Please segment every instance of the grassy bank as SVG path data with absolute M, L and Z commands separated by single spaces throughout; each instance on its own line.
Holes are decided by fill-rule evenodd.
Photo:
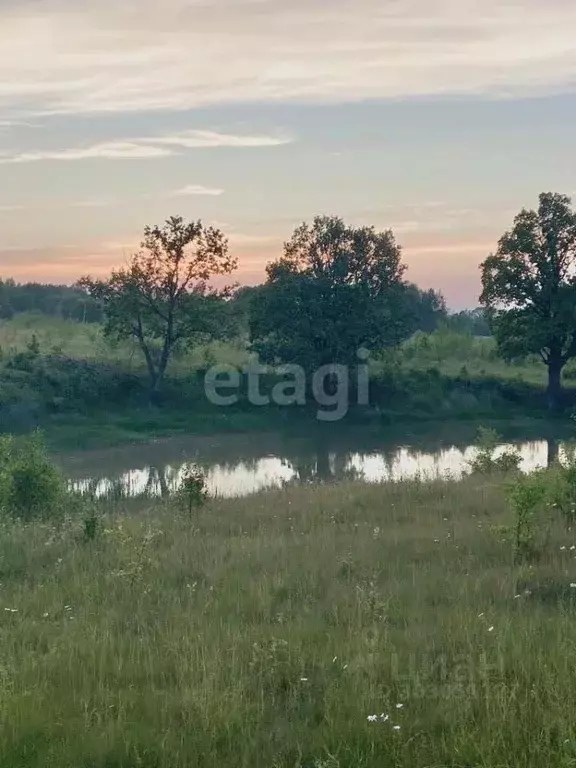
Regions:
M 469 479 L 465 483 L 376 487 L 345 486 L 297 489 L 235 501 L 213 501 L 191 521 L 166 504 L 136 501 L 106 511 L 103 534 L 93 542 L 82 541 L 80 520 L 54 529 L 35 523 L 25 527 L 5 524 L 0 538 L 1 592 L 0 763 L 4 768 L 233 768 L 465 768 L 556 768 L 576 765 L 576 671 L 572 660 L 576 646 L 573 535 L 558 527 L 548 555 L 530 570 L 518 570 L 497 526 L 510 521 L 501 481 Z
M 165 383 L 162 408 L 148 408 L 148 381 L 138 349 L 129 345 L 111 346 L 104 338 L 100 327 L 24 314 L 0 327 L 0 432 L 27 432 L 39 426 L 44 429 L 53 449 L 70 450 L 126 444 L 184 433 L 201 434 L 302 428 L 315 423 L 317 407 L 253 407 L 248 401 L 244 379 L 238 405 L 220 409 L 210 404 L 204 394 L 204 372 L 216 361 L 241 367 L 249 355 L 245 344 L 211 344 L 174 360 Z M 490 420 L 545 419 L 544 366 L 533 359 L 511 366 L 498 359 L 492 340 L 445 332 L 418 335 L 392 355 L 372 361 L 370 408 L 351 408 L 346 421 L 376 429 L 442 420 L 484 423 Z M 268 394 L 279 380 L 272 370 L 262 382 L 261 391 Z M 566 399 L 569 410 L 576 402 L 576 389 L 567 387 Z M 567 386 L 574 382 L 572 369 L 568 368 L 565 377 Z

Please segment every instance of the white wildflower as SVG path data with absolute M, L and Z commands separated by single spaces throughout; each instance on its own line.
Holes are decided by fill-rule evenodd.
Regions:
M 490 626 L 488 629 L 488 632 L 492 632 L 494 630 L 494 626 Z
M 302 682 L 307 682 L 308 680 L 308 678 L 306 677 L 301 677 L 300 680 Z
M 402 709 L 404 705 L 403 703 L 397 703 L 396 706 L 397 709 Z
M 370 722 L 377 722 L 378 718 L 377 715 L 370 715 L 366 718 Z
M 393 730 L 398 731 L 402 728 L 401 727 L 400 725 L 394 725 L 393 728 Z

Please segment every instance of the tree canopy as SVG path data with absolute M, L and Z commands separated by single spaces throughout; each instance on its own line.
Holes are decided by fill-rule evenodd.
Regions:
M 482 304 L 490 311 L 491 323 L 501 354 L 508 358 L 537 353 L 548 367 L 549 381 L 548 388 L 549 406 L 555 409 L 559 407 L 561 398 L 561 373 L 567 361 L 576 355 L 576 214 L 572 211 L 570 198 L 562 194 L 544 193 L 540 195 L 538 210 L 522 210 L 515 219 L 513 228 L 500 239 L 497 251 L 486 259 L 482 266 Z
M 373 350 L 398 345 L 413 329 L 413 314 L 406 299 L 406 285 L 403 281 L 405 267 L 401 259 L 401 251 L 391 231 L 378 232 L 372 227 L 349 228 L 340 217 L 318 216 L 310 224 L 304 223 L 294 231 L 292 238 L 285 245 L 283 257 L 267 266 L 267 281 L 262 290 L 256 293 L 251 303 L 250 331 L 253 348 L 264 362 L 283 362 L 296 363 L 308 370 L 326 364 L 356 365 L 358 349 L 365 348 Z
M 236 261 L 228 254 L 228 243 L 222 232 L 216 228 L 204 226 L 201 221 L 186 223 L 182 217 L 170 217 L 163 226 L 146 227 L 140 250 L 132 256 L 126 268 L 114 271 L 106 281 L 95 281 L 88 277 L 81 280 L 78 285 L 102 303 L 105 315 L 105 333 L 110 337 L 119 339 L 132 337 L 136 340 L 144 356 L 149 374 L 152 400 L 157 398 L 171 357 L 179 349 L 219 333 L 222 299 L 228 295 L 228 289 L 217 290 L 209 285 L 209 280 L 214 276 L 230 274 L 236 267 Z

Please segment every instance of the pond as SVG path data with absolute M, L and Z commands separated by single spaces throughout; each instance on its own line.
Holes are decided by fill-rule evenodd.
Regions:
M 317 431 L 295 434 L 256 433 L 252 434 L 219 434 L 212 437 L 182 437 L 158 440 L 133 446 L 59 456 L 58 461 L 75 490 L 103 495 L 115 491 L 131 496 L 144 494 L 166 496 L 178 487 L 186 462 L 193 462 L 202 467 L 206 474 L 210 493 L 224 497 L 244 496 L 266 489 L 283 487 L 287 485 L 354 480 L 369 483 L 389 482 L 415 478 L 460 478 L 469 471 L 468 463 L 475 454 L 474 431 L 444 424 L 432 432 L 398 434 L 398 430 L 383 430 L 376 434 L 359 429 Z M 559 440 L 532 436 L 528 439 L 508 434 L 501 447 L 515 446 L 521 454 L 523 471 L 529 471 L 546 465 L 565 448 Z

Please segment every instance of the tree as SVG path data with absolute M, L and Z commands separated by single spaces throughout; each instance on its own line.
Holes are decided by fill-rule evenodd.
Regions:
M 469 334 L 473 336 L 491 337 L 491 330 L 489 321 L 486 310 L 481 307 L 470 310 L 463 310 L 459 312 L 451 314 L 441 324 L 451 331 L 463 334 Z
M 421 331 L 425 333 L 431 333 L 437 329 L 439 325 L 447 320 L 448 315 L 445 300 L 442 294 L 432 289 L 424 290 L 420 289 L 417 285 L 410 283 L 405 285 L 406 300 L 414 320 L 414 331 Z
M 341 364 L 354 366 L 358 363 L 357 353 L 360 348 L 377 349 L 397 345 L 410 333 L 411 316 L 405 296 L 405 285 L 402 280 L 405 268 L 401 261 L 401 251 L 391 231 L 377 232 L 373 227 L 349 228 L 339 217 L 318 216 L 310 226 L 306 222 L 295 230 L 290 241 L 285 244 L 284 256 L 267 266 L 267 281 L 251 302 L 250 330 L 253 349 L 258 352 L 262 361 L 269 363 L 296 363 L 308 370 L 327 364 Z
M 491 325 L 501 354 L 508 359 L 529 354 L 538 354 L 548 368 L 548 400 L 550 409 L 555 410 L 561 406 L 561 373 L 567 361 L 576 355 L 576 214 L 572 211 L 570 198 L 561 194 L 545 193 L 540 195 L 538 211 L 523 209 L 515 219 L 513 228 L 500 239 L 496 253 L 489 256 L 482 265 L 482 304 L 490 311 Z
M 105 312 L 105 332 L 108 337 L 119 339 L 134 338 L 144 355 L 150 380 L 151 401 L 157 401 L 169 362 L 176 351 L 201 340 L 217 334 L 221 304 L 229 289 L 217 290 L 209 287 L 208 282 L 213 276 L 230 274 L 236 267 L 236 261 L 229 256 L 227 240 L 219 229 L 204 226 L 201 221 L 186 223 L 182 217 L 171 217 L 160 227 L 146 227 L 140 251 L 132 256 L 127 268 L 114 271 L 107 281 L 95 281 L 88 277 L 79 281 L 79 285 L 91 295 L 101 301 Z

